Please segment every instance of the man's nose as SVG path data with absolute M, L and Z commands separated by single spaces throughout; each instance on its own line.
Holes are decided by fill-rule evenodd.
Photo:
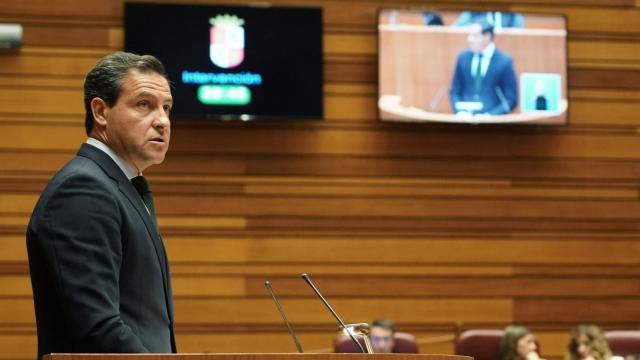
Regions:
M 170 127 L 170 120 L 169 115 L 163 110 L 165 109 L 161 109 L 157 114 L 154 120 L 154 127 L 157 127 L 166 128 Z

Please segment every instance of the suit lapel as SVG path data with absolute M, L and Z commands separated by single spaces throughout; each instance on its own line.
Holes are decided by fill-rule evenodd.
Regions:
M 168 261 L 165 248 L 158 228 L 155 225 L 139 194 L 128 179 L 124 182 L 118 181 L 118 185 L 120 190 L 128 199 L 141 217 L 150 236 L 158 259 L 160 263 L 164 286 L 165 296 L 169 310 L 169 315 L 172 323 L 173 319 L 172 298 L 169 292 L 170 286 L 168 272 Z
M 487 80 L 493 79 L 495 78 L 495 74 L 493 74 L 497 71 L 496 69 L 498 65 L 499 60 L 499 56 L 500 56 L 497 49 L 496 49 L 491 57 L 487 71 L 484 77 L 483 78 L 482 87 L 489 86 L 487 85 L 492 83 L 493 82 Z
M 163 278 L 165 297 L 167 303 L 170 320 L 173 324 L 173 308 L 172 297 L 170 293 L 170 285 L 168 273 L 168 262 L 163 242 L 158 229 L 154 224 L 140 196 L 135 188 L 115 162 L 104 152 L 88 144 L 83 144 L 78 153 L 79 156 L 86 157 L 96 162 L 105 172 L 109 176 L 117 182 L 119 189 L 129 201 L 136 210 L 141 218 L 151 238 L 160 265 Z
M 465 83 L 472 83 L 473 81 L 473 75 L 472 77 L 471 72 L 473 57 L 474 57 L 473 52 L 469 51 L 467 53 L 467 59 L 464 63 L 465 65 L 464 72 L 465 80 L 466 78 Z

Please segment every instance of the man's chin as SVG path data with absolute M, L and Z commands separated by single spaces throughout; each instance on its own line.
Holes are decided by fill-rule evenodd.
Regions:
M 152 164 L 155 165 L 161 164 L 164 161 L 166 153 L 161 156 L 155 158 Z

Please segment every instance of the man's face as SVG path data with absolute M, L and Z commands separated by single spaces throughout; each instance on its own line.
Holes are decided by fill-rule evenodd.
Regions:
M 475 53 L 479 53 L 483 51 L 487 47 L 491 41 L 491 37 L 490 33 L 482 34 L 482 25 L 475 23 L 469 26 L 469 30 L 467 40 L 469 44 L 469 48 Z
M 373 348 L 375 353 L 392 353 L 393 348 L 395 344 L 394 343 L 393 332 L 389 329 L 377 326 L 373 326 L 370 331 L 370 336 Z
M 154 164 L 162 163 L 169 146 L 170 136 L 170 124 L 169 115 L 172 105 L 172 98 L 168 82 L 163 76 L 154 72 L 142 73 L 138 71 L 130 71 L 124 78 L 119 97 L 115 105 L 105 110 L 106 126 L 105 130 L 106 144 L 121 156 L 136 166 L 140 172 Z

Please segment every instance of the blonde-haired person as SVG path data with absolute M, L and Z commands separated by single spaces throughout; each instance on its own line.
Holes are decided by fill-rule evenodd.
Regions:
M 538 350 L 535 336 L 531 332 L 529 329 L 523 326 L 511 325 L 505 328 L 503 337 L 501 338 L 498 356 L 498 360 L 540 360 L 537 350 Z
M 565 360 L 616 360 L 623 358 L 615 355 L 614 357 L 610 349 L 602 331 L 598 326 L 589 324 L 578 325 L 572 332 L 565 357 Z

